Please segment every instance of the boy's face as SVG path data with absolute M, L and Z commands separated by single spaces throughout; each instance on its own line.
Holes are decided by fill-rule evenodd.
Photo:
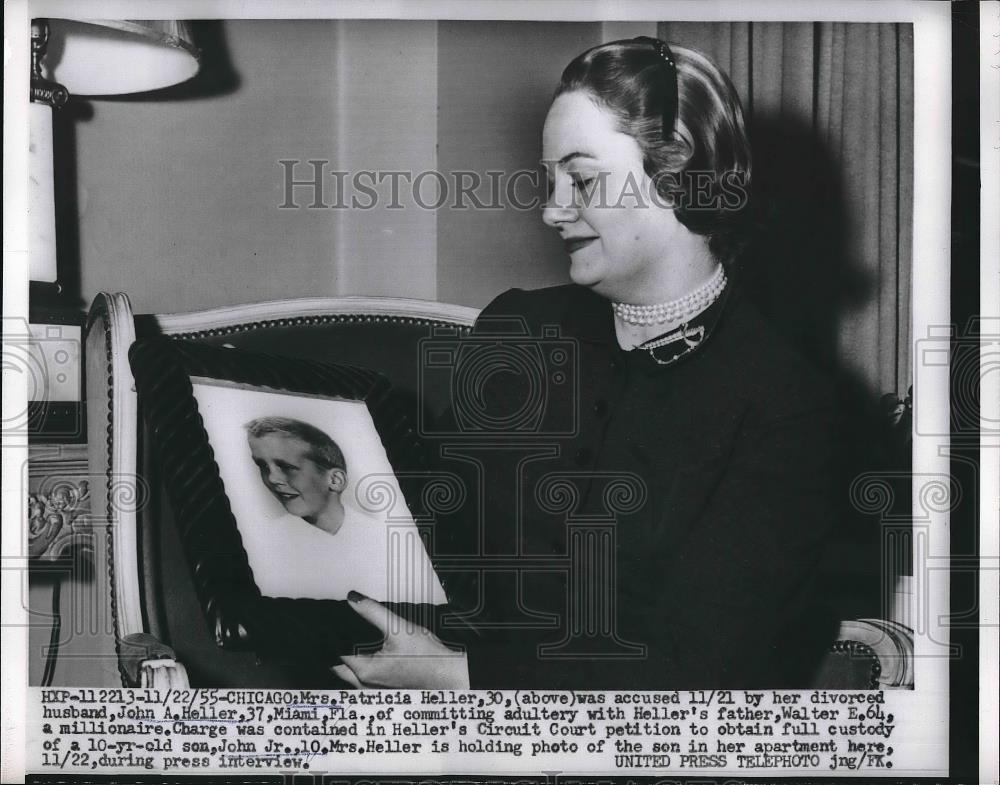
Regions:
M 309 456 L 311 449 L 307 443 L 295 437 L 277 433 L 269 433 L 259 437 L 249 436 L 249 443 L 253 460 L 260 472 L 262 480 L 267 487 L 289 513 L 313 522 L 326 507 L 333 493 L 340 494 L 346 483 L 346 475 L 343 469 L 337 468 L 326 470 L 317 465 Z

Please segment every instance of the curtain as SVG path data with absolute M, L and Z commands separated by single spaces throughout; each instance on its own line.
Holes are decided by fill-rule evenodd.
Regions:
M 754 191 L 760 230 L 745 263 L 745 276 L 762 307 L 783 330 L 836 372 L 839 383 L 863 391 L 870 400 L 890 391 L 904 395 L 911 382 L 910 323 L 913 134 L 912 25 L 906 24 L 819 23 L 683 23 L 660 23 L 659 37 L 706 51 L 730 75 L 743 100 L 754 150 Z

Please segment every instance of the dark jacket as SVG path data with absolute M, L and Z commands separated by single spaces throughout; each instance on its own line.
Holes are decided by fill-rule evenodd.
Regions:
M 481 563 L 466 602 L 482 637 L 470 650 L 472 687 L 604 689 L 645 689 L 800 686 L 822 646 L 804 633 L 815 587 L 811 579 L 833 517 L 831 449 L 832 398 L 824 381 L 767 325 L 734 284 L 688 337 L 657 350 L 624 352 L 617 345 L 609 303 L 577 285 L 504 293 L 485 309 L 457 355 L 454 408 L 446 427 L 456 435 L 445 452 L 464 469 L 479 508 L 464 516 L 461 550 L 477 550 Z

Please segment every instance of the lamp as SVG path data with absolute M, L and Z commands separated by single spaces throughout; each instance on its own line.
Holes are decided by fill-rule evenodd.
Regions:
M 189 23 L 175 20 L 102 20 L 34 19 L 31 26 L 32 60 L 29 121 L 29 278 L 33 281 L 55 283 L 57 279 L 55 228 L 52 110 L 65 104 L 71 95 L 88 96 L 122 95 L 157 90 L 188 80 L 197 73 L 200 53 L 194 44 Z
M 52 18 L 49 22 L 50 39 L 45 60 L 42 64 L 43 77 L 63 84 L 70 94 L 84 96 L 121 95 L 161 89 L 187 80 L 197 73 L 199 53 L 193 42 L 189 23 L 175 20 L 96 20 L 82 21 Z

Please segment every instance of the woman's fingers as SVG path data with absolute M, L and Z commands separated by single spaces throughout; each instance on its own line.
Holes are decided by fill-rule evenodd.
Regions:
M 442 645 L 440 650 L 434 651 L 426 650 L 385 655 L 382 651 L 373 655 L 348 655 L 341 658 L 362 687 L 435 688 L 469 689 L 468 661 L 465 655 L 447 650 Z
M 341 671 L 336 669 L 341 668 L 351 675 L 342 675 L 341 677 L 360 688 L 371 686 L 378 686 L 371 683 L 372 671 L 372 655 L 341 655 L 342 665 L 334 667 L 335 672 L 341 675 Z
M 352 590 L 348 595 L 349 604 L 359 615 L 377 628 L 386 636 L 401 629 L 405 623 L 403 619 L 380 603 Z
M 444 687 L 467 689 L 469 685 L 467 660 L 464 654 L 453 651 L 443 644 L 430 630 L 402 618 L 378 602 L 353 591 L 348 594 L 349 605 L 363 618 L 379 629 L 385 635 L 381 651 L 368 655 L 347 655 L 341 657 L 342 663 L 362 687 L 399 687 L 403 688 Z
M 331 668 L 332 672 L 344 681 L 354 687 L 359 689 L 363 688 L 363 684 L 351 668 L 346 664 L 342 663 Z

